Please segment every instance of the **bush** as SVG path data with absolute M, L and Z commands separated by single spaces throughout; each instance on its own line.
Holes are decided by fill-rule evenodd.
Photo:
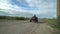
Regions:
M 6 19 L 6 16 L 0 16 L 0 19 Z
M 17 17 L 5 16 L 0 16 L 0 19 L 4 19 L 13 20 L 28 20 L 30 18 L 21 17 Z
M 16 17 L 16 20 L 25 20 L 25 18 L 23 17 Z

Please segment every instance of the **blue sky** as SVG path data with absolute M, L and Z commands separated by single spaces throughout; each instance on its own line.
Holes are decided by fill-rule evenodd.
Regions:
M 34 15 L 35 14 L 38 16 L 36 17 L 43 18 L 52 18 L 57 17 L 57 0 L 0 0 L 0 15 L 7 16 L 5 15 L 10 16 L 23 16 L 30 17 Z

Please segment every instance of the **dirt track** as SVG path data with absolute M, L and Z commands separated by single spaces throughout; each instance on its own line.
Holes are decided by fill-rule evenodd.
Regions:
M 52 34 L 53 28 L 52 28 L 47 24 L 49 23 L 35 23 L 27 21 L 17 20 L 0 20 L 0 34 Z

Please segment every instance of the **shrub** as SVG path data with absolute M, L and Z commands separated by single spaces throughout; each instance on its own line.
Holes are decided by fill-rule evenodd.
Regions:
M 16 17 L 16 20 L 25 20 L 25 18 L 23 17 Z

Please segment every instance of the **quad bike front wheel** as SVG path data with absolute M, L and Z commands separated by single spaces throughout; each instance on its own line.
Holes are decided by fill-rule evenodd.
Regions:
M 39 21 L 37 20 L 30 20 L 30 22 L 38 23 L 37 22 Z

